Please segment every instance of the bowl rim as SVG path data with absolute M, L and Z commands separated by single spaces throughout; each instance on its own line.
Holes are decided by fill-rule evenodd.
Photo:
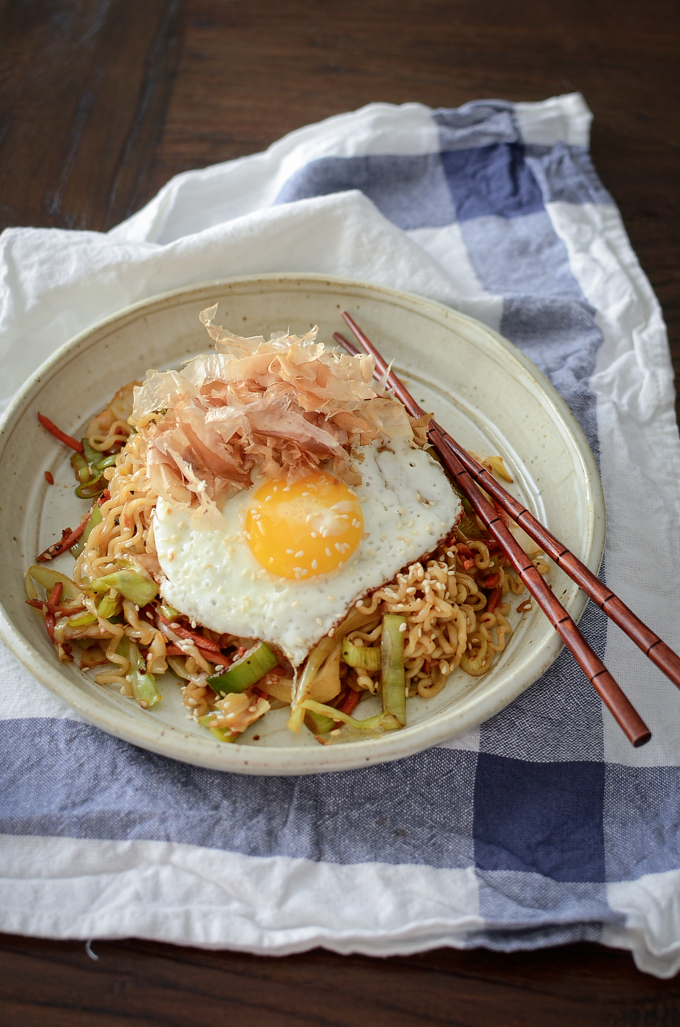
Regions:
M 530 680 L 508 690 L 502 701 L 479 695 L 482 709 L 470 714 L 445 711 L 406 730 L 341 746 L 297 747 L 255 747 L 224 744 L 149 718 L 148 724 L 80 688 L 34 648 L 15 626 L 0 594 L 0 637 L 33 677 L 58 696 L 88 722 L 117 737 L 164 756 L 208 768 L 240 773 L 270 775 L 316 773 L 346 770 L 402 758 L 449 740 L 496 714 L 536 681 L 555 660 L 564 646 L 556 633 L 546 647 L 542 659 L 532 659 Z M 270 284 L 323 286 L 361 292 L 364 296 L 404 306 L 417 313 L 434 315 L 449 328 L 464 324 L 502 349 L 504 359 L 519 366 L 532 379 L 550 408 L 550 415 L 568 436 L 583 469 L 583 483 L 594 509 L 589 551 L 583 560 L 596 574 L 603 556 L 606 530 L 604 498 L 598 469 L 589 444 L 565 401 L 545 376 L 521 351 L 491 327 L 438 301 L 396 289 L 346 277 L 312 273 L 272 272 L 214 279 L 185 286 L 145 298 L 97 321 L 60 346 L 23 384 L 0 418 L 0 459 L 8 439 L 35 392 L 64 361 L 97 342 L 97 336 L 108 328 L 120 326 L 143 311 L 150 313 L 176 300 L 213 289 L 225 290 L 242 285 Z M 579 591 L 568 606 L 574 621 L 580 619 L 588 599 Z

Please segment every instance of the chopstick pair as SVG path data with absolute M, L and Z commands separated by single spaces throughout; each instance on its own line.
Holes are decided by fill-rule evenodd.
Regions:
M 506 491 L 486 469 L 432 419 L 429 424 L 428 437 L 449 474 L 467 497 L 473 508 L 499 544 L 529 591 L 533 596 L 633 745 L 637 748 L 650 740 L 652 734 L 610 673 L 585 640 L 575 624 L 512 534 L 498 512 L 480 490 L 477 481 L 502 509 L 552 558 L 676 685 L 680 688 L 680 658 L 574 555 L 558 540 L 519 502 Z M 412 416 L 421 417 L 425 413 L 363 332 L 346 311 L 342 316 L 365 351 L 374 357 L 376 377 L 387 375 L 390 386 Z M 359 349 L 337 332 L 332 336 L 350 353 L 357 354 Z

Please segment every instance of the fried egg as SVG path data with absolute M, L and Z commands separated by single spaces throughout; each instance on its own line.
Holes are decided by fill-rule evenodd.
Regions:
M 361 597 L 390 581 L 404 567 L 434 550 L 438 542 L 449 534 L 461 515 L 461 503 L 440 465 L 423 450 L 411 448 L 405 439 L 362 447 L 355 465 L 362 478 L 362 484 L 352 488 L 330 473 L 319 470 L 288 486 L 284 478 L 256 482 L 251 487 L 229 498 L 220 513 L 206 514 L 159 498 L 154 517 L 155 542 L 164 577 L 159 588 L 164 600 L 195 622 L 213 630 L 265 641 L 281 649 L 293 666 L 299 666 L 319 640 L 332 629 Z

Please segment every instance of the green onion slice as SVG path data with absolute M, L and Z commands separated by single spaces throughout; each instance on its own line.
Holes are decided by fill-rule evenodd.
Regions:
M 77 497 L 83 499 L 92 499 L 99 495 L 105 490 L 107 483 L 101 474 L 94 478 L 86 481 L 77 486 L 74 491 Z
M 381 658 L 380 649 L 376 648 L 356 646 L 346 638 L 343 641 L 342 657 L 345 663 L 352 667 L 373 671 L 379 670 L 381 665 Z
M 95 592 L 104 592 L 113 588 L 127 599 L 142 607 L 146 605 L 154 599 L 158 593 L 158 588 L 154 580 L 130 569 L 123 569 L 94 580 L 87 586 Z
M 91 444 L 89 438 L 82 438 L 81 442 L 83 446 L 83 453 L 87 463 L 96 466 L 102 457 L 102 453 L 94 449 Z
M 313 734 L 317 735 L 329 733 L 335 726 L 335 722 L 331 717 L 306 709 L 304 719 L 304 723 Z
M 127 636 L 123 635 L 116 651 L 130 660 L 130 676 L 134 697 L 140 705 L 144 704 L 144 708 L 149 708 L 162 701 L 162 697 L 156 686 L 154 676 L 147 672 L 145 661 L 142 657 L 136 644 Z
M 80 485 L 88 482 L 91 477 L 91 471 L 87 461 L 81 452 L 75 452 L 70 456 L 70 461 Z
M 36 564 L 29 567 L 27 573 L 27 579 L 32 579 L 42 586 L 49 595 L 56 584 L 60 581 L 63 587 L 61 596 L 62 600 L 71 600 L 77 598 L 82 595 L 82 590 L 76 585 L 74 581 L 63 574 L 51 568 Z M 29 598 L 37 598 L 37 595 L 29 595 Z
M 383 617 L 383 627 L 381 639 L 381 679 L 383 711 L 394 716 L 402 727 L 406 724 L 404 647 L 404 639 L 406 619 L 403 615 L 388 614 Z
M 97 617 L 95 614 L 88 612 L 84 612 L 68 620 L 68 626 L 74 628 L 81 628 L 97 622 Z
M 208 678 L 208 682 L 214 690 L 221 695 L 243 692 L 258 681 L 278 664 L 278 659 L 267 645 L 263 642 L 259 642 L 222 673 Z
M 71 551 L 77 558 L 85 548 L 86 543 L 93 528 L 103 520 L 99 505 L 94 503 L 84 530 L 81 536 L 71 548 Z
M 325 716 L 334 721 L 340 721 L 356 729 L 365 731 L 376 730 L 386 731 L 397 730 L 402 726 L 394 715 L 384 712 L 363 720 L 357 720 L 342 712 L 324 704 L 318 703 L 310 699 L 306 699 L 300 704 L 303 709 L 316 714 Z

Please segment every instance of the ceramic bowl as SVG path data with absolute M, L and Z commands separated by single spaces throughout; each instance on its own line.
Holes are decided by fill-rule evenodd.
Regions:
M 383 736 L 320 745 L 304 727 L 296 737 L 286 729 L 287 710 L 273 711 L 228 746 L 187 719 L 175 680 L 168 675 L 159 683 L 165 699 L 156 710 L 144 711 L 112 687 L 99 686 L 72 664 L 59 665 L 40 616 L 25 604 L 24 573 L 37 554 L 58 537 L 62 526 L 78 522 L 84 505 L 73 495 L 73 475 L 64 449 L 45 434 L 36 417 L 39 410 L 78 438 L 91 416 L 106 405 L 116 388 L 150 369 L 172 367 L 211 344 L 197 317 L 200 310 L 218 301 L 218 322 L 243 335 L 265 334 L 284 327 L 300 333 L 318 323 L 322 340 L 332 344 L 332 332 L 345 329 L 339 311 L 348 309 L 404 379 L 417 400 L 469 450 L 502 455 L 515 481 L 510 490 L 595 572 L 599 567 L 604 543 L 605 521 L 602 491 L 594 459 L 582 433 L 562 399 L 535 366 L 508 341 L 477 321 L 424 298 L 350 280 L 312 275 L 272 274 L 210 282 L 144 301 L 102 321 L 65 345 L 27 382 L 7 412 L 0 428 L 0 636 L 32 674 L 93 724 L 136 745 L 190 763 L 228 771 L 256 774 L 296 774 L 348 769 L 404 757 L 465 732 L 501 710 L 549 668 L 562 644 L 540 611 L 510 616 L 515 627 L 509 644 L 489 673 L 478 679 L 456 671 L 436 698 L 409 700 L 407 727 Z M 552 566 L 547 579 L 575 621 L 581 616 L 586 600 L 569 578 Z M 362 702 L 362 716 L 370 716 L 374 699 Z M 73 559 L 67 554 L 58 565 L 68 573 Z M 47 486 L 44 471 L 52 471 L 56 485 Z

